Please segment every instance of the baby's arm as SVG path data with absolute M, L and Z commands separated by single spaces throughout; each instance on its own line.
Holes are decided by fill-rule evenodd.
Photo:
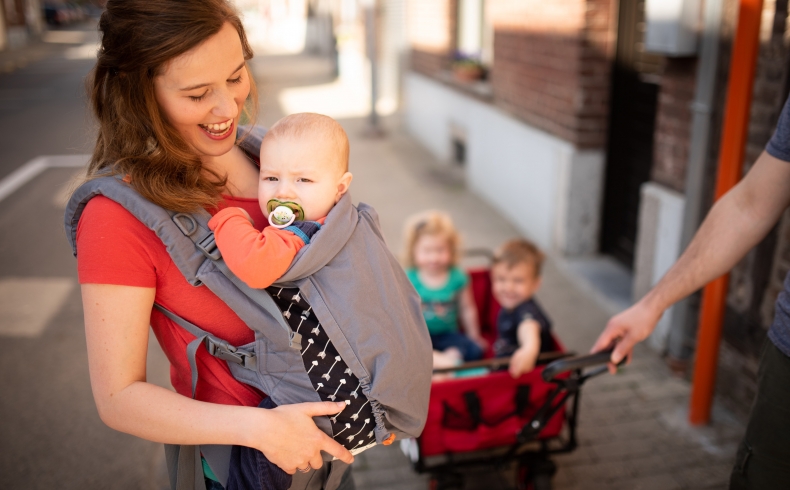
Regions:
M 487 341 L 481 336 L 479 323 L 478 312 L 475 304 L 471 286 L 467 284 L 461 292 L 459 299 L 459 304 L 462 324 L 466 335 L 483 349 L 487 348 Z
M 255 288 L 264 288 L 269 286 L 286 272 L 297 253 L 305 244 L 304 240 L 290 231 L 269 227 L 260 232 L 253 227 L 246 212 L 239 208 L 225 208 L 209 220 L 209 228 L 214 231 L 215 241 L 226 263 L 233 273 L 249 286 Z
M 540 324 L 532 318 L 527 318 L 520 323 L 517 331 L 517 335 L 519 347 L 512 356 L 509 367 L 509 371 L 512 377 L 516 378 L 534 369 L 540 349 L 541 340 L 540 335 Z

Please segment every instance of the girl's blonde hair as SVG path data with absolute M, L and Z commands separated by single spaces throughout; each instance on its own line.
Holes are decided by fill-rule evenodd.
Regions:
M 414 249 L 418 240 L 423 236 L 430 235 L 442 235 L 446 237 L 451 253 L 451 266 L 457 265 L 460 258 L 460 236 L 449 215 L 443 212 L 435 210 L 429 210 L 418 213 L 412 216 L 407 220 L 404 234 L 405 238 L 405 247 L 403 259 L 404 265 L 408 268 L 416 267 L 414 257 Z

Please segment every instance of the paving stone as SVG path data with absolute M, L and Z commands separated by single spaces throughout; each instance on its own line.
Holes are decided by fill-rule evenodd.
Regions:
M 609 490 L 681 490 L 683 487 L 672 475 L 665 474 L 651 476 L 620 480 L 609 487 Z
M 644 438 L 619 441 L 609 441 L 599 444 L 590 447 L 593 452 L 600 461 L 617 460 L 625 461 L 650 454 L 656 450 L 656 444 L 649 440 Z
M 685 483 L 688 487 L 693 487 L 702 483 L 708 484 L 709 486 L 721 488 L 726 488 L 729 482 L 729 479 L 732 468 L 732 464 L 717 464 L 709 466 L 697 466 L 681 470 L 673 473 L 678 480 Z

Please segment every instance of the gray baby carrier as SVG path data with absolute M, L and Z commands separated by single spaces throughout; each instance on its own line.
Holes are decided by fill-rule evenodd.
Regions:
M 415 437 L 421 433 L 427 416 L 431 369 L 431 343 L 421 312 L 419 298 L 383 240 L 375 211 L 364 203 L 354 208 L 347 193 L 330 212 L 323 227 L 298 254 L 288 270 L 275 285 L 283 287 L 296 287 L 312 308 L 335 348 L 359 381 L 361 391 L 369 399 L 375 422 L 375 439 L 379 443 L 392 438 Z M 207 226 L 210 215 L 205 212 L 191 214 L 170 212 L 146 200 L 115 175 L 88 181 L 76 190 L 69 201 L 65 216 L 65 228 L 75 256 L 77 224 L 85 206 L 91 198 L 101 194 L 121 205 L 161 238 L 175 264 L 192 286 L 206 286 L 228 305 L 255 332 L 255 340 L 247 345 L 233 346 L 158 305 L 157 309 L 196 337 L 186 348 L 191 369 L 193 398 L 198 378 L 195 354 L 202 345 L 211 355 L 226 361 L 234 378 L 264 392 L 278 405 L 322 400 L 312 385 L 301 357 L 301 336 L 289 326 L 280 310 L 266 290 L 249 288 L 227 268 Z M 227 481 L 231 447 L 214 445 L 186 446 L 165 445 L 173 490 L 203 490 L 202 453 L 222 485 Z M 256 127 L 239 143 L 248 153 L 257 155 L 265 130 Z M 315 484 L 297 473 L 291 488 L 313 488 Z M 333 432 L 328 417 L 315 417 L 316 425 L 331 436 Z M 330 476 L 316 488 L 335 488 L 340 481 Z

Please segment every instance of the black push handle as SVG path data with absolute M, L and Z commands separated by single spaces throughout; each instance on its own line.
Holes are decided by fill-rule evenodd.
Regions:
M 550 364 L 543 370 L 542 375 L 543 379 L 548 382 L 552 381 L 559 375 L 566 372 L 589 367 L 603 365 L 609 363 L 614 347 L 602 351 L 587 355 L 562 359 L 555 361 Z M 624 359 L 617 365 L 621 365 L 626 361 Z

